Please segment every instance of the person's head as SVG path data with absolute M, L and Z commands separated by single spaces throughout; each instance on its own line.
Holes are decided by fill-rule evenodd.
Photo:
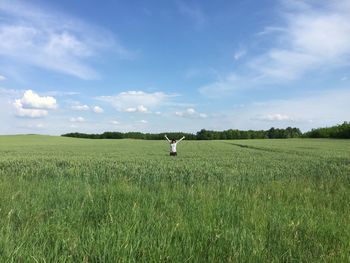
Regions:
M 176 143 L 176 141 L 177 140 L 173 139 L 172 138 L 171 143 Z

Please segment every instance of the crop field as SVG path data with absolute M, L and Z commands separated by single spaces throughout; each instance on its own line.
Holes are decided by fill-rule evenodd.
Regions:
M 350 262 L 350 140 L 304 139 L 264 140 L 201 141 L 184 141 L 178 144 L 178 157 L 168 157 L 169 146 L 166 141 L 120 140 L 96 140 L 28 135 L 24 136 L 0 136 L 0 262 L 316 262 Z

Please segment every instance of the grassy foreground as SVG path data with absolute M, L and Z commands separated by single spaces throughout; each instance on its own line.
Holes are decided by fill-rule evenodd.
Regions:
M 175 158 L 168 157 L 168 144 L 164 141 L 111 140 L 92 140 L 38 136 L 0 136 L 0 262 L 218 262 L 350 262 L 350 140 L 324 140 L 310 139 L 219 141 L 185 141 L 178 145 L 179 156 Z

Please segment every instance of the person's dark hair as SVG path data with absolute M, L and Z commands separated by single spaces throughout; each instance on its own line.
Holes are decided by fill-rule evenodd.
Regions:
M 171 143 L 175 143 L 176 141 L 177 140 L 173 139 L 172 138 Z

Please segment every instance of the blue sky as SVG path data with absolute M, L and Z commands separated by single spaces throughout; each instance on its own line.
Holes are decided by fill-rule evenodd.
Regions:
M 327 1 L 323 0 L 201 1 L 84 1 L 0 0 L 0 134 L 35 133 L 56 135 L 68 132 L 138 131 L 149 132 L 176 131 L 195 132 L 202 128 L 219 130 L 228 129 L 267 129 L 271 127 L 299 127 L 303 130 L 350 121 L 350 0 Z

